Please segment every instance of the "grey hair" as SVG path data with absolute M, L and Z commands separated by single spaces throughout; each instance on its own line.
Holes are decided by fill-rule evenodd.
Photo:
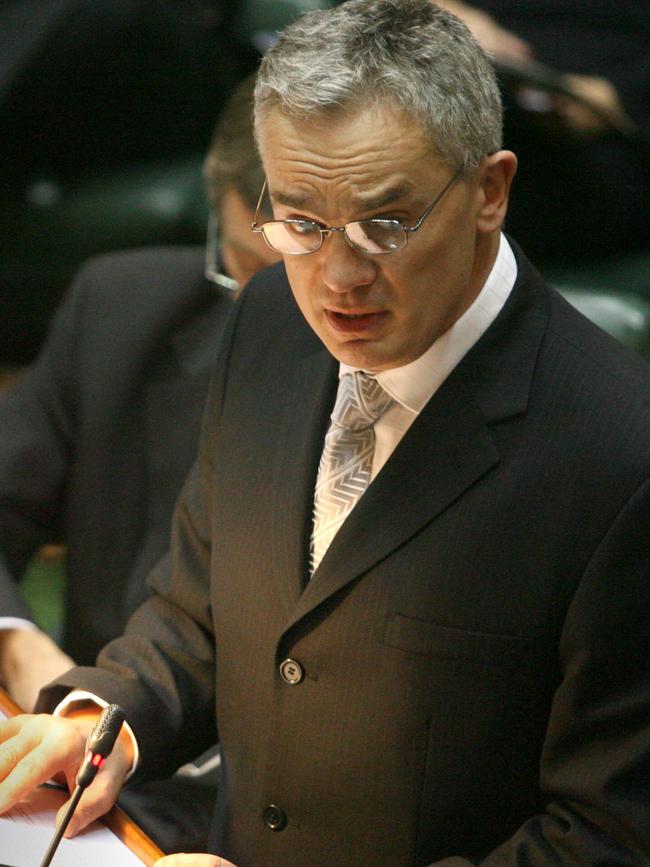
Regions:
M 343 112 L 373 103 L 392 105 L 421 124 L 425 139 L 444 160 L 468 173 L 487 155 L 502 148 L 502 108 L 498 85 L 491 63 L 463 23 L 427 0 L 349 0 L 336 8 L 309 12 L 285 29 L 274 47 L 265 55 L 258 73 L 255 95 L 255 127 L 258 140 L 264 120 L 274 108 L 295 120 Z

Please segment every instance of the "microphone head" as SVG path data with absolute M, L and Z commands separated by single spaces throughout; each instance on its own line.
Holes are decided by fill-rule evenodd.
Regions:
M 105 758 L 110 755 L 120 731 L 125 718 L 125 713 L 122 707 L 116 704 L 111 704 L 104 709 L 90 735 L 87 742 L 87 749 L 94 754 L 98 754 Z

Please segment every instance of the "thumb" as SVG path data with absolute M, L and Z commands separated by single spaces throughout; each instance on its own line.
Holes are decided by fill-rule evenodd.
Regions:
M 74 811 L 64 834 L 66 838 L 75 836 L 95 820 L 104 815 L 109 811 L 116 801 L 127 773 L 120 762 L 111 762 L 111 756 L 100 770 L 95 779 L 84 791 Z M 70 804 L 71 798 L 57 811 L 57 823 L 61 821 Z M 77 789 L 73 779 L 71 789 Z

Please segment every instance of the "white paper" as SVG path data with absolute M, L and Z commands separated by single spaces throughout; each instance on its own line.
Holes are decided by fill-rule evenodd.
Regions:
M 56 813 L 64 799 L 60 791 L 40 787 L 0 817 L 0 867 L 36 867 L 40 864 L 54 834 Z M 142 867 L 142 861 L 133 853 L 107 828 L 96 821 L 87 829 L 72 839 L 62 839 L 50 867 Z

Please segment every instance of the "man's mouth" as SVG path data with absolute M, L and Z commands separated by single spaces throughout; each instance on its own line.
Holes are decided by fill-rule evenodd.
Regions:
M 334 329 L 344 332 L 356 332 L 367 331 L 379 325 L 388 314 L 384 311 L 352 312 L 346 312 L 327 309 L 326 312 L 328 320 Z

